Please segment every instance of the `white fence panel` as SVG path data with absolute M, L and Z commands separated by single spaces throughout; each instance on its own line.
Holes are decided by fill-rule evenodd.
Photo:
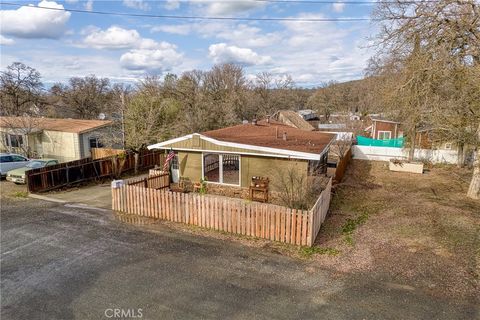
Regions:
M 354 145 L 352 148 L 354 160 L 355 159 L 381 161 L 388 161 L 392 159 L 406 159 L 408 156 L 408 149 L 386 147 L 362 146 Z M 419 149 L 415 149 L 414 160 L 419 160 L 417 161 L 426 160 L 435 163 L 441 163 L 456 164 L 458 156 L 456 150 L 441 150 Z

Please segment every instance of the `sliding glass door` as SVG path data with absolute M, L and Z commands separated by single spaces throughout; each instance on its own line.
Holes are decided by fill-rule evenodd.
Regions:
M 203 155 L 203 176 L 210 182 L 231 185 L 235 185 L 240 186 L 240 156 L 232 154 L 225 154 L 209 153 Z

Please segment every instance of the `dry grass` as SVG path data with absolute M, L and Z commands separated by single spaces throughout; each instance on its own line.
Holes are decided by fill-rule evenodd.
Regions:
M 430 291 L 434 294 L 462 297 L 474 297 L 480 277 L 479 261 L 480 202 L 465 198 L 471 171 L 452 167 L 434 167 L 423 175 L 393 172 L 389 171 L 386 164 L 381 162 L 353 161 L 342 184 L 337 186 L 331 207 L 331 212 L 320 232 L 316 244 L 322 247 L 336 248 L 341 254 L 334 256 L 314 256 L 315 263 L 344 272 L 367 272 L 384 273 L 396 280 L 411 283 Z

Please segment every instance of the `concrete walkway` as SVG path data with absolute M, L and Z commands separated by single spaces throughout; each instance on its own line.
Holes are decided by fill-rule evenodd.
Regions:
M 43 200 L 61 203 L 73 203 L 86 206 L 107 209 L 111 209 L 111 186 L 109 182 L 105 184 L 88 186 L 83 186 L 79 188 L 73 188 L 66 191 L 55 192 L 51 192 L 43 194 L 30 194 L 30 197 Z

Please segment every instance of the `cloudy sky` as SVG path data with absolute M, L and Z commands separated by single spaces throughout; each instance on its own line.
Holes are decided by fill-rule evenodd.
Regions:
M 312 87 L 329 80 L 343 81 L 360 78 L 371 52 L 367 47 L 368 38 L 374 35 L 375 29 L 369 21 L 336 22 L 276 21 L 241 21 L 176 19 L 126 15 L 122 16 L 40 9 L 34 7 L 63 8 L 86 11 L 117 12 L 142 15 L 199 16 L 218 17 L 328 19 L 335 18 L 368 18 L 373 4 L 315 3 L 290 3 L 241 0 L 208 1 L 204 0 L 188 1 L 169 0 L 159 1 L 126 0 L 120 1 L 76 0 L 31 2 L 11 0 L 11 2 L 30 6 L 19 6 L 0 5 L 0 30 L 1 58 L 0 65 L 2 69 L 14 61 L 20 61 L 39 70 L 46 84 L 65 80 L 73 76 L 95 75 L 110 78 L 114 81 L 132 82 L 148 74 L 162 75 L 168 72 L 178 73 L 193 69 L 207 69 L 216 63 L 231 62 L 240 64 L 245 67 L 247 76 L 252 77 L 258 72 L 267 71 L 279 76 L 291 74 L 297 85 Z

